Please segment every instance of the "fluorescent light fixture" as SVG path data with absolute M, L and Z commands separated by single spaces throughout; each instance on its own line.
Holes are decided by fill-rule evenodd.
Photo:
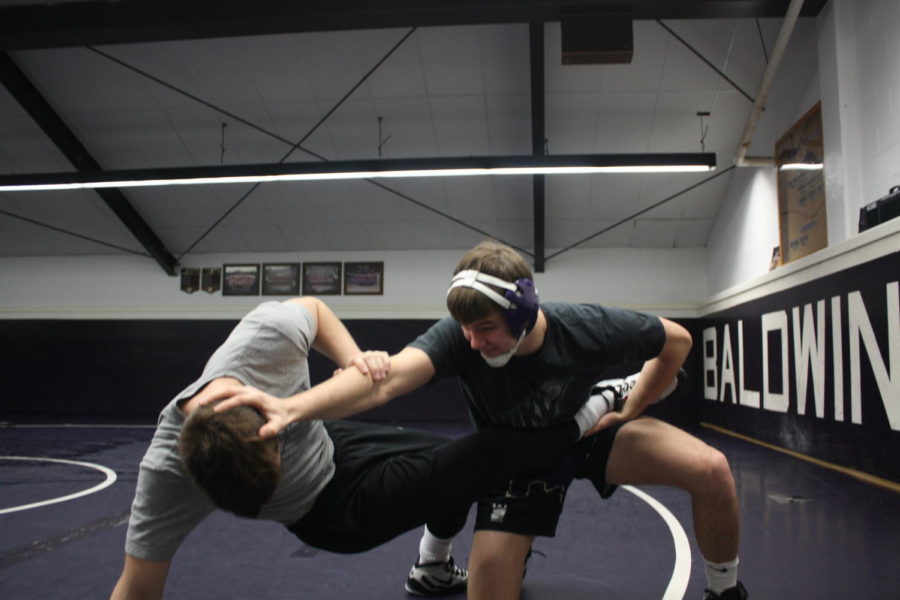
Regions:
M 789 164 L 784 164 L 779 167 L 779 171 L 792 170 L 806 170 L 810 171 L 823 170 L 825 165 L 822 163 L 787 163 Z
M 1 192 L 139 187 L 156 186 L 271 182 L 412 177 L 431 177 L 495 175 L 705 172 L 716 169 L 715 153 L 673 153 L 669 154 L 616 154 L 525 156 L 498 156 L 340 161 L 200 167 L 180 167 L 160 169 L 94 171 L 0 176 Z

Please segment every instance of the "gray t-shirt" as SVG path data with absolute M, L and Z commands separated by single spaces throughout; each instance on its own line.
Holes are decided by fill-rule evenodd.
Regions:
M 216 508 L 182 468 L 177 448 L 178 438 L 185 419 L 180 406 L 217 377 L 232 377 L 277 397 L 287 397 L 309 388 L 308 354 L 316 334 L 316 320 L 300 303 L 288 302 L 264 302 L 245 317 L 210 358 L 201 377 L 176 396 L 161 412 L 157 429 L 141 465 L 126 538 L 125 551 L 132 556 L 148 560 L 170 560 L 180 544 L 195 526 Z M 258 518 L 291 525 L 308 512 L 316 498 L 334 474 L 333 445 L 320 420 L 293 424 L 281 432 L 281 477 L 272 498 L 264 505 Z
M 659 317 L 595 304 L 548 303 L 541 304 L 548 326 L 543 345 L 537 353 L 524 356 L 514 356 L 506 366 L 492 369 L 466 341 L 459 325 L 450 317 L 444 318 L 409 345 L 427 352 L 435 368 L 437 378 L 457 375 L 473 421 L 477 428 L 496 426 L 520 428 L 559 424 L 571 418 L 585 402 L 594 383 L 608 368 L 627 361 L 644 361 L 659 355 L 665 341 L 665 332 Z

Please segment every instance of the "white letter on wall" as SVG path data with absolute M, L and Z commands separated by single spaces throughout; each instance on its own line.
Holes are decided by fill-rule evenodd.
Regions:
M 886 284 L 886 301 L 888 336 L 888 361 L 890 372 L 886 367 L 878 346 L 862 297 L 858 291 L 848 293 L 848 322 L 850 341 L 851 381 L 851 419 L 853 423 L 861 424 L 861 384 L 859 339 L 863 341 L 891 429 L 900 432 L 900 300 L 898 300 L 898 281 Z
M 804 307 L 801 332 L 801 320 L 799 307 L 794 307 L 792 311 L 793 321 L 793 340 L 796 388 L 797 392 L 797 410 L 799 415 L 804 415 L 806 411 L 808 374 L 811 367 L 813 374 L 813 387 L 816 418 L 824 418 L 825 341 L 825 300 L 819 300 L 816 305 L 817 319 L 813 321 L 812 305 L 807 303 Z
M 736 390 L 733 364 L 733 357 L 730 334 L 730 329 L 726 323 L 724 328 L 723 345 L 723 355 L 722 368 L 721 385 L 719 399 L 720 402 L 724 402 L 725 392 L 726 386 L 731 385 L 732 402 L 737 402 Z
M 779 412 L 787 412 L 789 404 L 788 333 L 788 321 L 787 312 L 785 310 L 764 314 L 761 319 L 762 325 L 763 373 L 763 409 Z M 769 386 L 769 358 L 768 335 L 769 331 L 779 331 L 781 340 L 782 384 L 782 392 L 777 394 L 770 391 Z
M 843 369 L 843 354 L 842 331 L 841 306 L 841 300 L 839 295 L 831 298 L 832 324 L 832 338 L 833 360 L 834 382 L 834 417 L 836 421 L 844 422 Z
M 717 359 L 716 336 L 716 331 L 715 327 L 703 329 L 703 341 L 704 363 L 703 379 L 704 383 L 704 399 L 711 400 L 716 400 L 718 387 L 717 382 L 716 359 Z
M 738 342 L 740 358 L 739 365 L 740 391 L 740 404 L 756 408 L 760 407 L 760 393 L 748 388 L 746 380 L 744 367 L 745 363 L 745 352 L 743 340 L 743 320 L 738 320 Z

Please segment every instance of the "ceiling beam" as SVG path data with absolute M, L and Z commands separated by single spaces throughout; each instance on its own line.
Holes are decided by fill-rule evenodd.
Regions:
M 112 44 L 319 31 L 430 26 L 559 21 L 562 10 L 575 6 L 580 10 L 604 12 L 630 6 L 632 19 L 675 19 L 784 17 L 790 1 L 784 0 L 625 0 L 418 0 L 307 0 L 303 2 L 286 2 L 282 0 L 189 0 L 90 0 L 86 1 L 6 6 L 0 9 L 0 51 L 72 46 Z M 828 0 L 806 0 L 801 16 L 817 16 Z
M 102 171 L 101 167 L 60 117 L 8 55 L 0 51 L 0 80 L 10 93 L 72 164 L 79 171 Z M 99 189 L 95 191 L 168 275 L 175 275 L 176 260 L 131 204 L 125 195 L 119 189 Z

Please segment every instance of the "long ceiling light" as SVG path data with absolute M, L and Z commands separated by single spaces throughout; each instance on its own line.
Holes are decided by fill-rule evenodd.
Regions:
M 802 170 L 815 171 L 824 169 L 824 163 L 787 163 L 779 166 L 779 171 L 794 170 Z
M 666 154 L 618 154 L 425 158 L 238 165 L 228 166 L 186 167 L 10 175 L 0 176 L 0 191 L 4 192 L 210 184 L 242 183 L 410 177 L 553 174 L 705 172 L 716 169 L 715 153 L 670 153 Z

